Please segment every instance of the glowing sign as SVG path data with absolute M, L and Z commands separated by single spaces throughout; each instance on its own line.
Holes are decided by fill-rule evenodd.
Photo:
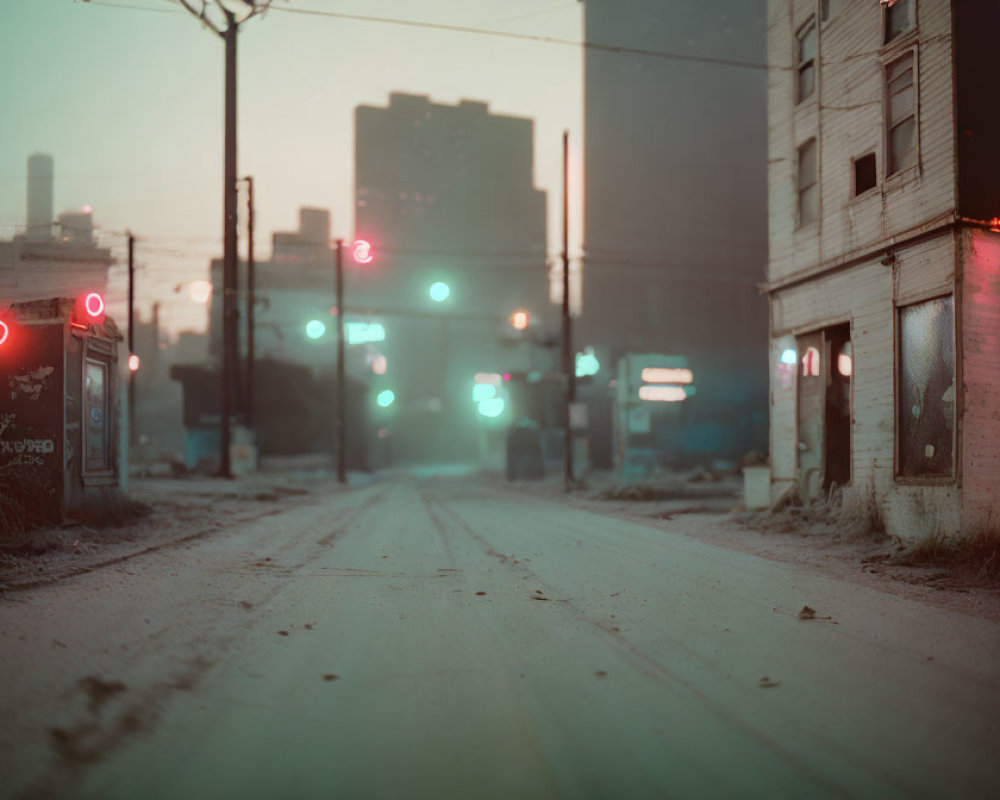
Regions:
M 321 338 L 326 333 L 326 327 L 322 321 L 313 319 L 306 324 L 305 332 L 307 337 L 314 340 Z
M 386 337 L 385 331 L 382 325 L 378 323 L 346 322 L 345 326 L 346 339 L 348 344 L 359 344 L 384 341 Z
M 639 387 L 638 396 L 640 400 L 656 402 L 677 402 L 685 400 L 688 394 L 684 387 L 672 385 L 644 385 Z
M 4 321 L 0 320 L 0 345 L 3 345 L 9 337 L 9 326 Z
M 372 262 L 373 258 L 371 243 L 366 240 L 360 239 L 354 241 L 352 245 L 353 257 L 356 262 L 362 264 L 367 264 Z
M 686 368 L 674 368 L 644 367 L 641 373 L 641 380 L 645 382 L 656 383 L 690 384 L 693 380 L 693 375 L 691 370 Z
M 488 400 L 496 396 L 496 386 L 492 384 L 478 383 L 473 386 L 473 402 L 479 403 L 483 401 Z
M 84 301 L 84 307 L 88 315 L 95 318 L 100 317 L 103 313 L 105 309 L 105 303 L 104 299 L 99 293 L 91 292 L 86 295 Z
M 127 363 L 129 371 L 134 373 L 138 371 L 140 367 L 140 359 L 138 355 L 134 354 L 130 354 Z
M 498 397 L 494 397 L 484 400 L 479 403 L 478 410 L 481 415 L 490 418 L 495 418 L 501 415 L 505 409 L 505 403 L 503 399 Z
M 577 377 L 584 377 L 597 374 L 600 368 L 600 364 L 593 351 L 593 347 L 587 347 L 581 352 L 576 354 L 576 359 L 575 372 Z
M 442 302 L 448 298 L 450 294 L 450 288 L 447 283 L 438 281 L 432 284 L 429 289 L 429 297 L 435 302 Z
M 477 384 L 491 384 L 495 386 L 500 384 L 502 381 L 502 375 L 495 373 L 476 373 L 474 377 L 474 382 Z
M 518 330 L 524 330 L 528 327 L 530 318 L 528 312 L 522 309 L 520 309 L 513 312 L 510 317 L 510 322 L 513 327 Z
M 395 399 L 394 393 L 390 390 L 383 390 L 376 396 L 376 403 L 381 407 L 385 408 L 392 405 Z
M 789 365 L 794 365 L 797 361 L 797 352 L 793 349 L 786 349 L 782 351 L 780 358 L 781 363 Z

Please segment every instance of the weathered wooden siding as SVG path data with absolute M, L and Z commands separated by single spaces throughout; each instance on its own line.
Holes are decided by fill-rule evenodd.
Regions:
M 890 532 L 911 539 L 930 519 L 943 530 L 956 531 L 959 524 L 959 499 L 955 481 L 943 484 L 930 482 L 898 484 L 895 480 L 895 314 L 898 306 L 952 293 L 954 284 L 955 246 L 952 230 L 944 230 L 938 237 L 897 249 L 895 264 L 883 265 L 879 256 L 825 277 L 808 281 L 772 294 L 772 358 L 771 461 L 775 496 L 794 479 L 797 450 L 795 383 L 782 387 L 781 350 L 795 345 L 794 335 L 849 320 L 854 354 L 852 386 L 852 475 L 850 491 L 858 500 L 874 494 L 882 506 Z
M 879 249 L 884 241 L 955 210 L 954 130 L 950 4 L 945 2 L 919 2 L 917 31 L 886 47 L 881 46 L 881 12 L 877 3 L 853 2 L 819 28 L 817 90 L 809 99 L 795 105 L 795 34 L 811 15 L 819 16 L 815 0 L 771 0 L 769 4 L 768 57 L 772 68 L 768 82 L 769 207 L 769 282 L 811 271 L 826 262 Z M 884 89 L 883 64 L 916 45 L 918 77 L 918 167 L 885 178 Z M 796 227 L 797 190 L 796 186 L 797 148 L 814 136 L 819 146 L 820 218 L 816 224 Z M 876 154 L 878 187 L 854 199 L 852 158 L 871 152 Z
M 969 532 L 988 524 L 1000 529 L 1000 358 L 1000 235 L 979 230 L 965 229 L 960 236 L 960 254 L 963 315 L 961 329 L 963 404 L 961 417 L 963 481 L 963 528 Z

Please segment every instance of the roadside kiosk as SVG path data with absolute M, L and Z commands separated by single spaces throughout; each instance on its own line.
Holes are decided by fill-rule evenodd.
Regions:
M 100 517 L 102 508 L 122 503 L 118 440 L 120 403 L 117 348 L 122 338 L 113 320 L 106 316 L 104 297 L 92 291 L 77 298 L 55 298 L 17 303 L 0 312 L 0 534 L 14 532 L 16 519 L 57 524 L 67 516 Z

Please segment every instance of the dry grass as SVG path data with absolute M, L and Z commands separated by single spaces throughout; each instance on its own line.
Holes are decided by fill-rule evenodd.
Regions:
M 865 542 L 877 542 L 887 538 L 886 526 L 874 484 L 867 489 L 844 494 L 843 490 L 836 490 L 837 498 L 834 502 L 835 492 L 831 491 L 829 504 L 834 511 L 834 520 L 841 529 L 844 536 L 848 541 Z
M 925 568 L 934 567 L 946 570 L 950 579 L 959 585 L 1000 588 L 1000 529 L 994 526 L 985 525 L 967 534 L 947 536 L 936 530 L 912 547 L 891 560 L 891 564 Z

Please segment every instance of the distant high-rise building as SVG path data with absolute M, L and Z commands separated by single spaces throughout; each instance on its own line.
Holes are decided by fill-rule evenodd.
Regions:
M 583 311 L 575 332 L 578 345 L 593 345 L 610 368 L 624 352 L 653 352 L 685 356 L 695 374 L 698 395 L 687 402 L 683 440 L 670 446 L 691 453 L 736 452 L 766 443 L 766 369 L 767 305 L 755 286 L 763 280 L 767 252 L 766 235 L 765 9 L 763 0 L 631 0 L 588 0 L 585 6 L 586 40 L 650 51 L 653 55 L 591 49 L 585 50 L 585 237 Z
M 57 224 L 53 224 L 53 159 L 50 155 L 34 154 L 28 158 L 26 233 L 14 236 L 12 240 L 0 241 L 0 286 L 4 287 L 0 303 L 60 297 L 73 297 L 84 291 L 106 291 L 107 274 L 112 261 L 110 249 L 97 247 L 93 237 L 93 225 L 91 211 L 62 213 Z
M 27 235 L 33 238 L 52 238 L 53 208 L 54 161 L 51 155 L 37 153 L 30 156 L 27 163 L 28 174 L 27 189 Z
M 347 318 L 365 311 L 385 329 L 385 341 L 371 347 L 373 353 L 387 356 L 386 373 L 372 380 L 393 390 L 396 398 L 392 423 L 393 453 L 402 459 L 465 457 L 475 454 L 478 445 L 474 405 L 470 400 L 475 372 L 496 372 L 536 357 L 540 367 L 546 354 L 532 354 L 530 342 L 505 347 L 509 315 L 520 307 L 530 311 L 534 320 L 541 320 L 548 306 L 545 269 L 546 231 L 545 193 L 534 187 L 533 120 L 491 113 L 485 103 L 464 100 L 455 105 L 436 104 L 427 97 L 392 93 L 387 107 L 361 106 L 356 109 L 356 235 L 373 243 L 374 261 L 366 266 L 351 264 L 347 277 Z

